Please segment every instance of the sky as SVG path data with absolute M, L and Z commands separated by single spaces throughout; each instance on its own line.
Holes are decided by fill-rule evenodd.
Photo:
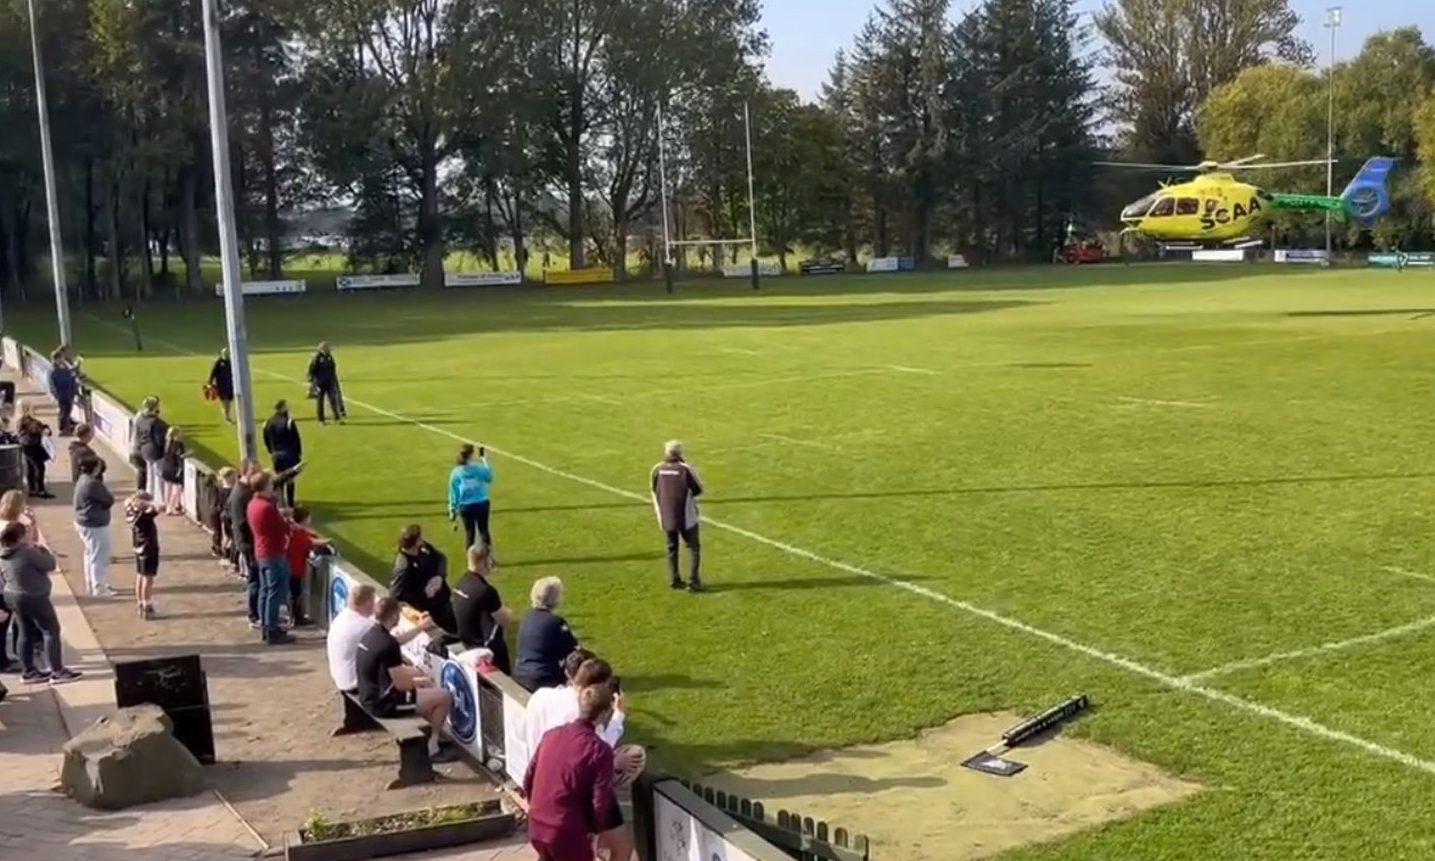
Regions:
M 768 77 L 776 85 L 793 89 L 806 98 L 815 98 L 825 80 L 836 51 L 850 45 L 878 0 L 764 0 L 763 24 L 769 36 L 771 47 L 768 63 Z M 1361 0 L 1357 3 L 1346 0 L 1291 0 L 1291 5 L 1302 18 L 1301 36 L 1314 45 L 1323 65 L 1329 52 L 1329 36 L 1323 25 L 1326 7 L 1339 3 L 1344 6 L 1342 26 L 1338 35 L 1337 57 L 1348 58 L 1371 33 L 1413 24 L 1421 28 L 1427 41 L 1435 42 L 1435 0 Z M 1102 7 L 1104 0 L 1076 0 L 1078 11 L 1088 14 Z M 959 14 L 975 5 L 975 0 L 954 0 L 953 8 Z

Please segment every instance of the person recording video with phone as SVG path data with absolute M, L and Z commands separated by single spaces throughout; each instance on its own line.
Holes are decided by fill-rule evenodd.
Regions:
M 302 443 L 297 424 L 290 415 L 287 401 L 281 400 L 276 403 L 274 414 L 266 423 L 263 429 L 263 442 L 272 459 L 273 468 L 276 473 L 283 473 L 299 466 L 302 460 Z M 282 488 L 287 507 L 292 509 L 295 505 L 296 489 L 296 482 L 290 479 Z
M 492 539 L 490 531 L 490 486 L 494 479 L 494 474 L 486 456 L 486 450 L 481 445 L 477 450 L 477 460 L 474 459 L 475 447 L 471 444 L 464 444 L 458 452 L 457 463 L 450 474 L 448 497 L 448 508 L 450 521 L 461 518 L 465 534 L 465 548 L 476 546 L 476 538 L 481 538 L 483 546 L 492 554 Z

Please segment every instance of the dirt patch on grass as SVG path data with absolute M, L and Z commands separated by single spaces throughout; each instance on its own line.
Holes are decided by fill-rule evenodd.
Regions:
M 907 861 L 952 861 L 990 856 L 1021 845 L 1052 840 L 1186 798 L 1203 789 L 1100 745 L 1057 735 L 1033 742 L 1006 755 L 1030 766 L 1016 777 L 993 777 L 961 767 L 961 762 L 1000 739 L 1000 733 L 1021 720 L 1009 714 L 968 715 L 910 740 L 824 752 L 797 760 L 748 767 L 702 779 L 705 785 L 762 802 L 771 818 L 782 808 L 869 836 L 875 859 L 903 859 Z

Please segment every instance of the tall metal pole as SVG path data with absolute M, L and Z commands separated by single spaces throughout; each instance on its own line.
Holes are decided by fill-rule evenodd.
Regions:
M 222 271 L 228 342 L 234 375 L 238 441 L 241 458 L 248 460 L 257 459 L 253 411 L 251 374 L 247 346 L 239 253 L 231 179 L 230 159 L 217 0 L 203 0 L 203 11 L 212 154 L 222 266 Z
M 1330 31 L 1330 50 L 1328 70 L 1328 113 L 1327 136 L 1327 197 L 1333 196 L 1333 154 L 1334 78 L 1337 41 L 1337 31 L 1341 22 L 1342 7 L 1335 6 L 1327 8 L 1325 25 Z M 1325 220 L 1326 246 L 1327 257 L 1331 256 L 1333 249 L 1333 225 L 1331 214 L 1327 209 Z
M 744 115 L 746 135 L 746 146 L 747 174 L 749 198 L 751 253 L 753 261 L 757 261 L 758 253 L 758 244 L 756 234 L 755 200 L 751 126 L 749 104 L 744 102 Z
M 42 153 L 43 174 L 47 200 L 47 212 L 51 249 L 52 277 L 56 300 L 60 343 L 74 347 L 68 301 L 68 295 L 54 164 L 40 44 L 34 0 L 27 0 L 36 84 L 36 94 Z
M 671 238 L 669 224 L 669 190 L 666 176 L 665 133 L 665 126 L 661 105 L 657 110 L 657 132 L 658 136 L 662 218 L 663 224 L 664 252 L 665 263 L 670 266 L 673 262 L 671 247 Z

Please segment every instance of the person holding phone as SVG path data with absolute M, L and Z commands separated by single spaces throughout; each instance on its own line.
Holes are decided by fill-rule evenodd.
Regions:
M 488 548 L 491 562 L 493 544 L 490 529 L 490 487 L 494 479 L 493 470 L 487 459 L 485 448 L 479 445 L 475 461 L 475 447 L 471 444 L 465 444 L 459 449 L 456 465 L 450 473 L 448 496 L 449 521 L 462 520 L 465 536 L 465 548 L 476 546 L 476 538 L 481 538 L 483 547 Z

